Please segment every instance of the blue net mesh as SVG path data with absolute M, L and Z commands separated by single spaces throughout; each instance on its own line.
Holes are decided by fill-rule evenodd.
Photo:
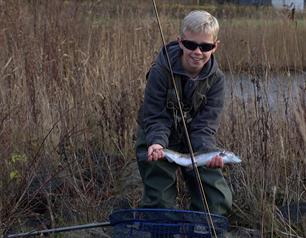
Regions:
M 169 209 L 128 209 L 124 210 L 118 210 L 110 215 L 110 221 L 113 227 L 113 238 L 179 238 L 183 237 L 202 238 L 208 238 L 213 237 L 213 226 L 217 235 L 222 235 L 227 229 L 228 225 L 228 221 L 226 217 L 211 214 L 213 225 L 209 222 L 209 217 L 207 213 L 203 212 Z

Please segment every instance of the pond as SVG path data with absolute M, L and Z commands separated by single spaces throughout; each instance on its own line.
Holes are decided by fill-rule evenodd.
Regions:
M 272 111 L 279 109 L 279 107 L 282 107 L 296 104 L 298 100 L 301 95 L 301 93 L 305 94 L 306 86 L 306 72 L 301 72 L 303 73 L 286 75 L 282 74 L 275 74 L 268 77 L 262 77 L 262 78 L 251 76 L 253 75 L 240 74 L 238 75 L 226 74 L 226 80 L 227 84 L 226 89 L 226 99 L 234 98 L 239 99 L 245 103 L 253 103 L 255 100 L 265 105 Z

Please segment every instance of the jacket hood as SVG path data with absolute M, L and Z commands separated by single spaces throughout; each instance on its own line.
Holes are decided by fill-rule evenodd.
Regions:
M 183 53 L 182 49 L 179 47 L 179 43 L 176 41 L 172 41 L 166 45 L 167 51 L 171 64 L 172 69 L 174 74 L 184 75 L 185 76 L 189 78 L 191 76 L 187 74 L 182 65 L 182 57 L 181 57 Z M 203 68 L 199 75 L 199 80 L 204 79 L 208 77 L 212 74 L 215 73 L 218 68 L 218 65 L 212 54 L 210 59 Z M 164 46 L 156 58 L 156 64 L 160 67 L 164 68 L 170 71 L 167 59 L 167 56 L 166 51 Z

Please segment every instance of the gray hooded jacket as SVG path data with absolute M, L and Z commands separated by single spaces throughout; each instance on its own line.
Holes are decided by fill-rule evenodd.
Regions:
M 192 145 L 194 151 L 210 151 L 216 148 L 215 136 L 220 120 L 220 115 L 224 105 L 224 96 L 225 82 L 223 73 L 218 68 L 217 62 L 212 55 L 210 60 L 203 68 L 196 80 L 190 78 L 183 68 L 181 60 L 182 52 L 179 46 L 178 42 L 172 42 L 166 45 L 174 75 L 179 75 L 182 79 L 182 84 L 183 102 L 190 103 L 194 91 L 199 80 L 205 80 L 213 74 L 217 74 L 216 77 L 206 96 L 207 100 L 206 104 L 202 105 L 192 120 L 188 125 L 188 131 Z M 167 93 L 170 86 L 169 74 L 169 69 L 164 47 L 157 57 L 155 63 L 151 68 L 149 72 L 145 91 L 143 107 L 143 118 L 141 125 L 145 133 L 146 144 L 149 146 L 153 144 L 159 144 L 166 148 L 171 147 L 180 143 L 184 146 L 184 141 L 177 141 L 177 138 L 171 138 L 174 133 L 174 124 L 173 113 L 167 109 L 166 105 L 167 99 Z M 186 143 L 185 148 L 180 152 L 188 152 Z

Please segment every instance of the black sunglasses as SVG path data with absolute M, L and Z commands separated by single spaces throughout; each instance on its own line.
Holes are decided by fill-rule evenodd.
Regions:
M 182 40 L 181 42 L 185 48 L 189 49 L 187 50 L 192 50 L 192 51 L 198 48 L 196 47 L 199 47 L 202 52 L 206 52 L 210 51 L 215 48 L 216 45 L 215 44 L 207 43 L 203 43 L 199 44 L 195 42 L 187 40 Z

